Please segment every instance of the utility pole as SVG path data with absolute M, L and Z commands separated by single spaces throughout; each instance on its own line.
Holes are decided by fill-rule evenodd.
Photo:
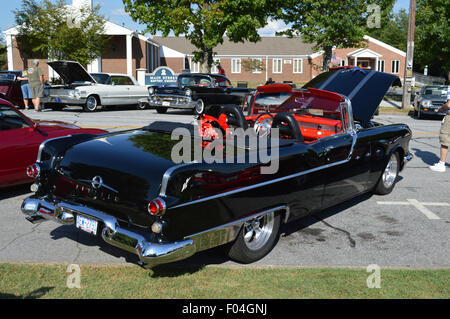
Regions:
M 409 13 L 408 35 L 407 44 L 407 50 L 405 62 L 405 67 L 403 89 L 402 108 L 405 109 L 410 107 L 411 93 L 412 76 L 413 70 L 414 42 L 415 21 L 416 5 L 416 0 L 410 0 Z

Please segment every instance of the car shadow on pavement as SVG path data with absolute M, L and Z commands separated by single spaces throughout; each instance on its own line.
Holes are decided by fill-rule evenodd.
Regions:
M 64 238 L 69 239 L 77 243 L 81 246 L 92 247 L 96 247 L 107 254 L 117 258 L 124 258 L 126 262 L 131 263 L 137 264 L 139 260 L 137 256 L 133 254 L 115 247 L 108 244 L 101 238 L 100 234 L 95 236 L 79 230 L 72 225 L 64 225 L 55 229 L 50 232 L 51 239 L 58 240 Z
M 343 203 L 313 214 L 309 215 L 297 220 L 282 225 L 280 231 L 281 237 L 287 237 L 294 233 L 298 232 L 311 226 L 317 223 L 322 222 L 328 218 L 354 206 L 371 198 L 374 195 L 371 193 L 368 193 L 358 196 Z
M 2 189 L 0 189 L 0 200 L 11 198 L 24 195 L 31 193 L 30 188 L 30 184 L 25 184 L 27 185 L 22 185 L 10 187 Z
M 230 245 L 228 244 L 200 252 L 186 259 L 176 262 L 156 266 L 149 270 L 149 274 L 152 278 L 165 277 L 176 277 L 188 274 L 192 274 L 202 270 L 207 266 L 214 265 L 220 265 L 231 261 L 227 256 L 226 252 Z M 141 266 L 138 256 L 107 244 L 100 236 L 93 236 L 84 232 L 80 231 L 72 226 L 62 226 L 55 229 L 51 232 L 52 239 L 57 240 L 61 238 L 67 238 L 89 247 L 97 247 L 102 251 L 117 258 L 124 258 L 126 262 Z M 325 223 L 331 227 L 326 221 L 326 219 L 369 199 L 374 195 L 371 193 L 366 193 L 345 202 L 341 204 L 288 223 L 281 226 L 280 233 L 281 238 L 288 237 L 293 234 L 320 222 Z M 351 246 L 353 240 L 348 233 Z M 340 231 L 345 232 L 345 230 L 335 228 Z

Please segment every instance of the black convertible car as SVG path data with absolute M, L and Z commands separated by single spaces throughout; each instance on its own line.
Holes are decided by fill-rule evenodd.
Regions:
M 28 171 L 37 178 L 33 188 L 35 194 L 23 201 L 22 210 L 28 220 L 34 223 L 49 220 L 72 225 L 94 235 L 100 235 L 108 243 L 138 255 L 143 265 L 150 267 L 187 258 L 197 252 L 228 243 L 229 257 L 239 262 L 250 263 L 264 257 L 275 245 L 281 224 L 327 208 L 364 193 L 388 194 L 394 187 L 399 173 L 412 157 L 408 149 L 412 131 L 404 124 L 382 125 L 371 121 L 373 113 L 388 89 L 399 78 L 385 73 L 355 68 L 334 70 L 317 77 L 306 88 L 296 89 L 284 84 L 262 86 L 248 100 L 249 113 L 245 117 L 240 108 L 231 106 L 221 107 L 199 117 L 200 127 L 164 122 L 156 122 L 142 129 L 113 133 L 99 137 L 84 134 L 50 140 L 41 145 L 37 161 Z M 193 147 L 210 148 L 213 143 L 216 150 L 232 148 L 236 153 L 224 152 L 223 161 L 210 162 L 207 157 L 178 163 L 173 160 L 173 150 L 179 142 L 171 138 L 172 131 L 179 128 L 193 132 L 200 132 L 200 137 L 192 137 Z M 253 133 L 262 141 L 266 138 L 275 144 L 234 144 L 236 127 Z M 270 164 L 254 154 L 264 147 L 272 147 Z M 275 161 L 279 169 L 269 174 L 261 172 Z

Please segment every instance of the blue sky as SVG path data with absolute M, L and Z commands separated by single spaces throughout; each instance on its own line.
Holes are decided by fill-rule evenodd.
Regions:
M 101 13 L 110 21 L 134 30 L 141 31 L 146 28 L 144 25 L 140 25 L 132 21 L 132 20 L 126 13 L 123 8 L 123 4 L 122 0 L 94 0 L 94 5 L 101 4 Z M 13 11 L 20 8 L 22 1 L 20 0 L 9 0 L 7 1 L 3 0 L 1 5 L 3 9 L 0 12 L 0 31 L 3 31 L 15 25 Z M 278 21 L 270 21 L 268 25 L 264 29 L 260 30 L 260 35 L 273 35 L 275 31 L 279 30 L 287 26 Z M 409 0 L 397 0 L 394 9 L 396 12 L 401 8 L 408 10 L 409 4 Z M 68 0 L 69 4 L 72 0 Z

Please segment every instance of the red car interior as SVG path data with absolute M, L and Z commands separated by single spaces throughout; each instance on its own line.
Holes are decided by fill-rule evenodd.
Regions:
M 306 90 L 296 90 L 287 84 L 273 84 L 258 87 L 253 103 L 250 107 L 249 114 L 245 118 L 249 127 L 253 127 L 257 121 L 272 118 L 279 112 L 287 112 L 293 115 L 297 121 L 305 142 L 310 143 L 316 141 L 321 138 L 336 134 L 343 131 L 343 124 L 347 127 L 346 116 L 342 116 L 341 105 L 345 100 L 341 95 L 331 92 L 310 88 Z M 216 128 L 221 128 L 224 135 L 228 134 L 229 126 L 227 123 L 227 116 L 221 113 L 218 118 L 208 115 L 202 115 L 201 119 L 200 132 L 201 136 L 213 139 L 219 138 Z M 274 104 L 262 104 L 258 103 L 258 98 L 263 99 L 273 99 Z

